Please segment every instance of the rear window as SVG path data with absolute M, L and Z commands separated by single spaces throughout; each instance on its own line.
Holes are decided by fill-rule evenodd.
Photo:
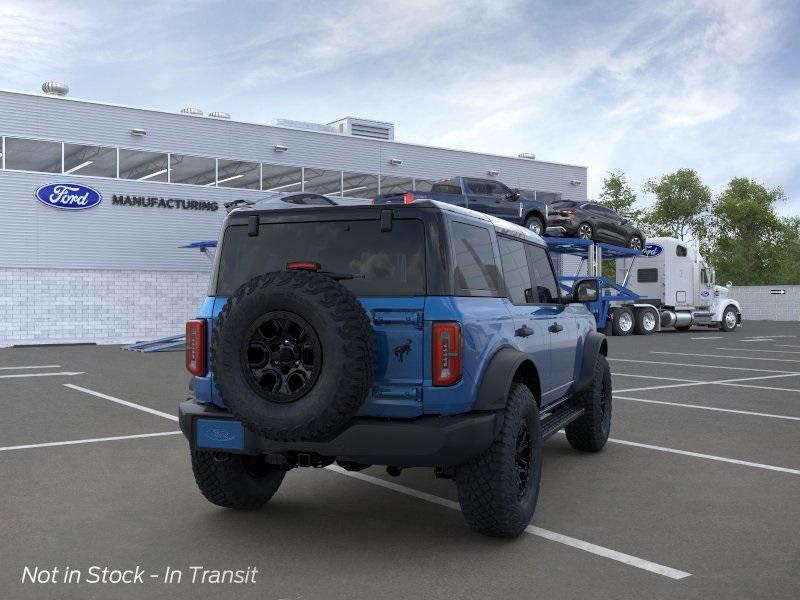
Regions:
M 438 194 L 447 194 L 462 195 L 461 185 L 456 181 L 443 180 L 445 181 L 439 181 L 432 185 L 431 189 L 431 193 Z
M 295 261 L 311 261 L 319 263 L 324 271 L 365 276 L 339 282 L 358 296 L 412 296 L 425 294 L 425 235 L 422 221 L 415 219 L 394 219 L 391 232 L 381 232 L 378 220 L 261 224 L 258 236 L 248 237 L 246 224 L 230 226 L 225 230 L 218 269 L 216 295 L 229 296 L 240 286 L 254 277 L 268 272 L 285 270 L 287 263 Z

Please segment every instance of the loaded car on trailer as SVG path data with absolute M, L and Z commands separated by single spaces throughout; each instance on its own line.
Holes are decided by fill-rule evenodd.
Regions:
M 256 509 L 267 503 L 291 468 L 337 466 L 351 471 L 384 464 L 391 475 L 411 466 L 432 467 L 438 477 L 454 478 L 464 516 L 474 531 L 497 536 L 517 536 L 526 528 L 536 505 L 540 481 L 542 441 L 565 427 L 567 440 L 579 451 L 600 451 L 609 437 L 612 400 L 606 341 L 582 302 L 597 295 L 595 280 L 577 281 L 570 297 L 563 299 L 544 240 L 520 226 L 454 206 L 430 201 L 394 206 L 308 207 L 283 210 L 247 206 L 230 212 L 223 226 L 208 295 L 196 319 L 187 323 L 187 369 L 192 373 L 194 397 L 180 405 L 180 426 L 190 443 L 193 472 L 200 490 L 210 502 L 229 508 Z
M 547 227 L 548 209 L 547 203 L 532 193 L 510 188 L 497 180 L 462 177 L 454 177 L 434 183 L 429 191 L 404 192 L 380 195 L 373 200 L 373 204 L 407 204 L 421 200 L 433 200 L 473 210 L 497 217 L 522 225 L 539 235 L 543 235 Z

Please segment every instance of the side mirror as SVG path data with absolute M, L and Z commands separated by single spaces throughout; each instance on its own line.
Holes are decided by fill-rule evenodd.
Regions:
M 572 301 L 581 303 L 594 302 L 599 299 L 599 282 L 595 279 L 578 280 L 573 286 Z

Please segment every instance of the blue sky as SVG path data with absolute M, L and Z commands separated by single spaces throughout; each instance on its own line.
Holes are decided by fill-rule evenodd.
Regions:
M 277 118 L 328 122 L 347 114 L 395 122 L 398 140 L 510 155 L 528 150 L 539 158 L 589 166 L 589 196 L 596 195 L 607 170 L 624 170 L 639 195 L 644 181 L 681 167 L 695 168 L 716 193 L 731 177 L 744 175 L 786 190 L 789 201 L 779 208 L 783 214 L 800 214 L 800 3 L 790 0 L 677 0 L 658 2 L 475 0 L 426 0 L 297 2 L 184 0 L 121 2 L 42 2 L 35 0 L 0 0 L 0 88 L 36 91 L 44 79 L 66 80 L 75 97 L 172 110 L 188 104 L 232 113 L 235 119 L 264 122 Z

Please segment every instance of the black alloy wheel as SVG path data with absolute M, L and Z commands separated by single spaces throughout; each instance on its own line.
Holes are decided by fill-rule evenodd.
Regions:
M 527 490 L 533 456 L 533 447 L 530 441 L 530 436 L 527 424 L 523 423 L 517 435 L 515 454 L 515 467 L 518 497 L 522 499 Z
M 310 391 L 318 379 L 322 363 L 322 355 L 320 341 L 314 329 L 302 317 L 287 311 L 270 311 L 254 322 L 245 336 L 242 348 L 242 361 L 249 385 L 258 394 L 268 400 L 279 403 L 288 403 L 296 401 Z

